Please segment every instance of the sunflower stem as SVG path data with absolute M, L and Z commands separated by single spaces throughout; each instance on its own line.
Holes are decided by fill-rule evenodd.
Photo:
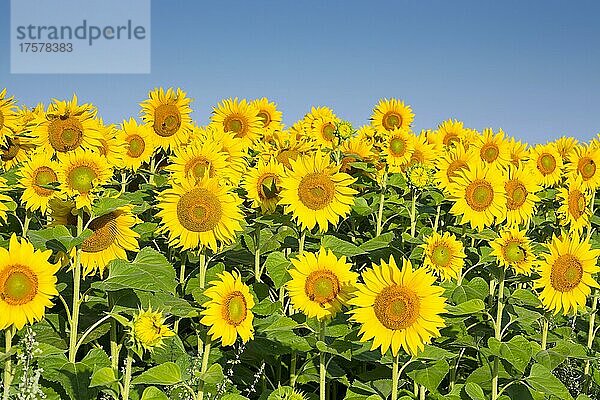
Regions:
M 257 226 L 255 230 L 255 244 L 254 242 L 255 250 L 254 258 L 255 270 L 255 278 L 256 282 L 260 282 L 261 269 L 260 256 L 260 229 L 258 225 Z
M 204 375 L 208 368 L 209 357 L 211 348 L 211 336 L 207 335 L 202 356 L 201 371 L 201 375 Z M 204 394 L 204 382 L 202 379 L 199 384 L 199 388 L 198 393 L 197 400 L 203 400 Z
M 26 210 L 25 219 L 23 224 L 22 237 L 25 238 L 27 237 L 27 232 L 28 232 L 31 219 L 32 215 L 30 210 Z
M 75 261 L 73 271 L 73 298 L 70 328 L 69 357 L 70 362 L 74 363 L 76 359 L 77 345 L 77 335 L 79 319 L 80 299 L 81 271 L 81 244 L 76 249 Z M 79 209 L 77 217 L 77 238 L 83 233 L 83 210 Z
M 200 249 L 199 254 L 199 288 L 204 289 L 206 282 L 206 268 L 207 270 L 206 261 L 206 256 L 203 250 L 204 249 Z
M 297 355 L 295 351 L 292 351 L 291 355 L 290 368 L 290 386 L 294 389 L 296 384 L 297 374 L 296 375 L 297 365 Z
M 415 237 L 416 231 L 416 200 L 417 196 L 416 191 L 412 193 L 411 211 L 411 215 L 410 213 L 411 220 L 411 224 L 410 233 L 411 237 Z
M 155 155 L 153 155 L 150 162 L 150 166 L 149 168 L 150 172 L 149 183 L 152 185 L 156 184 L 155 183 L 154 174 L 155 176 L 156 170 L 156 164 Z
M 425 386 L 421 385 L 419 387 L 419 399 L 421 400 L 425 400 L 426 398 L 426 390 Z
M 5 335 L 5 349 L 7 357 L 5 361 L 4 369 L 3 388 L 3 400 L 8 400 L 10 393 L 10 388 L 12 381 L 13 377 L 12 364 L 12 357 L 8 354 L 11 350 L 12 346 L 12 340 L 14 332 L 14 328 L 12 326 L 4 331 Z
M 303 230 L 301 234 L 301 236 L 299 240 L 299 252 L 298 250 L 299 255 L 302 255 L 304 251 L 305 242 L 306 236 L 306 230 Z
M 387 184 L 387 171 L 386 171 L 383 178 L 382 183 L 378 212 L 377 216 L 376 235 L 377 236 L 381 235 L 382 229 L 383 215 L 385 199 L 385 192 Z
M 439 221 L 441 210 L 441 205 L 440 203 L 437 207 L 436 215 L 435 217 L 433 229 L 433 232 L 437 232 L 438 227 L 439 225 Z
M 125 369 L 123 385 L 122 400 L 129 400 L 129 394 L 131 383 L 133 358 L 130 350 L 128 350 L 126 359 L 125 364 Z
M 398 354 L 394 357 L 393 361 L 392 370 L 392 385 L 391 400 L 396 400 L 398 396 L 399 371 L 399 354 Z
M 120 347 L 117 341 L 117 323 L 115 319 L 111 317 L 110 324 L 110 340 L 111 366 L 116 373 L 118 373 L 118 367 Z M 108 292 L 108 301 L 109 309 L 112 313 L 115 303 L 114 298 L 112 292 Z
M 319 361 L 320 383 L 320 400 L 326 400 L 326 376 L 325 353 L 322 351 L 320 351 L 319 356 Z M 326 323 L 324 318 L 320 323 L 319 341 L 325 342 L 325 331 Z
M 121 172 L 121 194 L 125 193 L 126 191 L 127 183 L 127 179 L 125 171 Z
M 597 289 L 592 289 L 592 295 L 591 293 L 592 302 L 592 306 L 590 312 L 589 324 L 587 344 L 588 349 L 592 349 L 593 342 L 595 337 L 595 318 L 597 313 L 598 301 Z M 585 364 L 584 371 L 585 380 L 584 393 L 586 394 L 588 393 L 591 381 L 590 368 L 590 360 L 588 359 Z
M 498 287 L 497 310 L 496 318 L 494 322 L 495 334 L 495 338 L 500 342 L 502 338 L 502 318 L 504 305 L 503 301 L 505 278 L 505 272 L 504 268 L 500 268 L 500 276 L 498 279 Z M 498 397 L 498 388 L 499 366 L 499 357 L 495 356 L 494 359 L 492 378 L 492 400 L 496 400 Z
M 541 349 L 542 351 L 546 350 L 547 346 L 547 338 L 548 334 L 549 324 L 548 318 L 544 315 L 543 317 L 543 321 L 541 339 Z

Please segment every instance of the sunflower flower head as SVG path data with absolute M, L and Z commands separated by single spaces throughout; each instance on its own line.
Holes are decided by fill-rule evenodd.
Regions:
M 132 319 L 130 330 L 131 338 L 135 346 L 140 350 L 146 350 L 152 353 L 155 349 L 164 346 L 164 339 L 176 335 L 165 323 L 166 318 L 163 313 L 157 310 L 153 310 L 150 306 L 147 310 L 139 309 Z
M 409 185 L 416 189 L 422 190 L 427 188 L 433 185 L 434 181 L 434 176 L 435 170 L 424 164 L 417 163 L 410 166 L 405 171 L 407 179 Z

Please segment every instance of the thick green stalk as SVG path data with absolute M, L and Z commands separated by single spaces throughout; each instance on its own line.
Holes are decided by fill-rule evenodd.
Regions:
M 380 197 L 379 206 L 377 217 L 376 228 L 376 236 L 380 236 L 382 231 L 383 215 L 385 199 L 385 192 L 387 184 L 387 171 L 386 171 L 383 178 Z
M 502 336 L 501 332 L 502 324 L 502 319 L 504 304 L 503 302 L 505 278 L 505 270 L 501 267 L 500 273 L 500 277 L 498 281 L 498 288 L 497 311 L 496 317 L 494 325 L 495 333 L 495 338 L 500 341 Z M 498 387 L 499 365 L 499 357 L 494 357 L 493 371 L 492 376 L 492 400 L 496 400 L 498 397 Z
M 3 388 L 3 400 L 8 400 L 10 393 L 10 388 L 12 381 L 13 377 L 12 364 L 12 357 L 8 356 L 5 361 L 4 369 Z M 13 330 L 15 329 L 11 326 L 4 331 L 5 337 L 5 349 L 7 356 L 11 350 L 12 346 Z
M 255 244 L 254 242 L 255 247 L 254 262 L 255 266 L 254 270 L 255 274 L 255 278 L 256 282 L 260 282 L 261 269 L 260 256 L 260 228 L 257 227 L 255 230 Z
M 320 351 L 319 358 L 319 363 L 320 383 L 319 388 L 320 386 L 320 400 L 326 400 L 326 376 L 325 353 L 322 351 Z M 325 331 L 326 323 L 324 318 L 320 323 L 320 329 L 319 340 L 323 342 L 325 341 Z
M 297 376 L 297 355 L 296 351 L 292 351 L 291 355 L 290 364 L 290 387 L 295 388 Z M 299 248 L 298 252 L 300 256 L 304 251 L 305 242 L 306 238 L 306 230 L 302 230 L 302 232 L 299 241 Z M 295 313 L 290 303 L 289 314 Z M 283 305 L 284 302 L 284 297 L 282 294 L 281 299 Z M 283 286 L 282 289 L 283 292 Z
M 597 312 L 598 303 L 598 299 L 597 290 L 593 289 L 591 297 L 592 299 L 592 305 L 590 313 L 588 334 L 587 345 L 588 349 L 592 349 L 594 339 L 595 327 L 595 319 Z M 590 360 L 588 359 L 585 364 L 584 370 L 585 380 L 584 392 L 587 393 L 588 392 L 591 380 L 590 369 Z
M 211 348 L 211 337 L 207 335 L 206 342 L 204 348 L 202 357 L 201 370 L 201 374 L 204 375 L 208 368 L 209 357 Z M 199 384 L 199 388 L 198 393 L 197 400 L 203 400 L 204 396 L 204 382 L 202 379 Z
M 413 192 L 412 198 L 411 209 L 411 215 L 410 213 L 411 221 L 411 228 L 410 233 L 411 237 L 415 237 L 416 231 L 416 201 L 417 197 L 416 192 Z
M 115 319 L 111 317 L 110 324 L 110 344 L 111 362 L 111 366 L 116 374 L 118 371 L 118 367 L 120 348 L 117 337 L 117 323 Z M 111 313 L 114 306 L 114 300 L 112 292 L 108 292 L 108 299 L 109 309 Z
M 78 326 L 79 322 L 79 313 L 81 302 L 80 288 L 81 282 L 81 246 L 78 246 L 76 250 L 75 260 L 73 270 L 73 297 L 71 317 L 70 325 L 69 356 L 69 361 L 74 363 L 76 359 Z M 77 238 L 83 233 L 83 210 L 79 210 L 77 218 Z
M 399 373 L 399 354 L 398 354 L 394 357 L 393 361 L 392 370 L 392 385 L 391 400 L 397 400 L 398 395 Z
M 543 321 L 541 339 L 541 351 L 546 350 L 547 346 L 547 338 L 548 334 L 549 324 L 548 318 L 544 315 L 543 317 Z
M 131 352 L 128 349 L 125 367 L 125 371 L 123 385 L 122 400 L 129 400 L 129 394 L 131 385 L 132 371 L 132 366 L 133 360 Z

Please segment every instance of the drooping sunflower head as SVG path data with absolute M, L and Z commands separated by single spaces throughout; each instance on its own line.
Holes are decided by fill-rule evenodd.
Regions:
M 281 180 L 285 173 L 283 166 L 273 159 L 267 162 L 260 160 L 255 167 L 248 170 L 243 183 L 243 187 L 247 192 L 248 199 L 252 201 L 252 207 L 259 208 L 264 212 L 270 213 L 274 211 L 280 199 L 281 184 Z
M 597 265 L 597 261 L 600 254 L 600 250 L 592 249 L 588 238 L 580 239 L 579 233 L 575 232 L 568 235 L 564 234 L 560 237 L 553 236 L 552 241 L 548 246 L 550 253 L 544 255 L 544 261 L 540 262 L 539 271 L 540 277 L 534 284 L 534 288 L 542 290 L 539 296 L 545 308 L 553 311 L 555 315 L 562 310 L 562 314 L 574 313 L 579 309 L 584 308 L 591 291 L 590 287 L 600 287 L 593 277 L 600 269 Z
M 242 201 L 228 186 L 220 184 L 219 179 L 206 176 L 196 184 L 186 181 L 176 184 L 159 195 L 159 204 L 160 212 L 156 215 L 162 219 L 162 226 L 161 231 L 167 231 L 170 244 L 184 249 L 197 249 L 201 247 L 207 247 L 216 251 L 218 247 L 217 242 L 228 244 L 234 240 L 237 232 L 242 230 L 240 223 L 244 217 L 239 207 Z
M 277 105 L 273 102 L 269 101 L 270 100 L 265 97 L 251 101 L 250 105 L 256 108 L 258 117 L 262 123 L 262 127 L 263 133 L 266 133 L 274 131 L 283 129 L 282 118 L 282 112 L 277 109 Z
M 471 227 L 481 230 L 494 224 L 495 220 L 499 222 L 505 219 L 506 213 L 506 197 L 504 191 L 504 179 L 500 170 L 495 168 L 484 165 L 483 162 L 472 164 L 468 170 L 461 170 L 461 176 L 455 178 L 455 181 L 449 185 L 448 189 L 454 204 L 451 209 L 451 213 L 461 217 L 461 224 L 470 223 Z
M 103 185 L 107 183 L 112 175 L 112 170 L 106 159 L 97 153 L 79 149 L 75 151 L 63 154 L 59 158 L 59 166 L 58 175 L 61 191 L 70 198 L 75 198 L 76 208 L 90 207 L 94 193 Z
M 155 150 L 155 146 L 153 138 L 153 132 L 151 126 L 147 124 L 139 124 L 132 117 L 128 120 L 124 120 L 116 134 L 117 139 L 122 145 L 124 150 L 122 155 L 123 167 L 132 169 L 135 173 L 144 162 L 148 164 Z
M 403 260 L 402 269 L 398 268 L 393 257 L 390 257 L 389 264 L 382 260 L 380 265 L 375 265 L 361 274 L 364 284 L 358 284 L 355 296 L 348 302 L 356 307 L 349 311 L 352 320 L 360 324 L 361 341 L 373 340 L 372 349 L 380 347 L 383 355 L 389 348 L 395 356 L 402 347 L 410 355 L 416 355 L 432 338 L 440 336 L 439 329 L 446 326 L 441 314 L 445 312 L 445 299 L 442 295 L 444 289 L 434 285 L 435 277 L 422 268 L 413 271 L 410 261 Z
M 569 159 L 568 170 L 571 175 L 576 175 L 580 177 L 585 188 L 594 191 L 600 186 L 600 150 L 589 146 L 577 145 L 570 154 Z
M 496 257 L 500 265 L 507 268 L 513 268 L 518 274 L 530 275 L 536 264 L 536 258 L 532 250 L 530 239 L 526 235 L 526 231 L 515 228 L 505 228 L 500 233 L 499 237 L 490 242 L 492 250 L 491 254 Z
M 347 172 L 351 174 L 353 169 L 351 164 L 355 162 L 373 162 L 376 156 L 372 143 L 363 139 L 359 136 L 355 136 L 341 142 L 340 149 L 343 155 L 341 162 L 341 166 L 340 170 L 343 172 Z
M 17 133 L 18 127 L 18 117 L 16 105 L 13 97 L 7 97 L 6 93 L 8 92 L 4 88 L 0 93 L 0 145 L 3 145 L 5 140 L 5 136 L 11 136 Z
M 329 250 L 322 248 L 316 253 L 305 252 L 292 260 L 293 269 L 288 270 L 293 279 L 286 284 L 294 308 L 300 310 L 309 318 L 315 317 L 320 320 L 333 317 L 349 300 L 358 276 L 355 272 L 351 272 L 352 265 L 346 261 L 345 257 L 338 258 Z
M 253 316 L 252 309 L 255 303 L 248 286 L 242 282 L 240 275 L 235 271 L 232 273 L 226 271 L 218 275 L 219 280 L 210 282 L 211 286 L 203 292 L 210 299 L 202 306 L 206 309 L 201 312 L 202 317 L 200 321 L 203 324 L 210 327 L 208 333 L 214 340 L 221 338 L 222 346 L 229 346 L 235 344 L 238 334 L 244 343 L 253 338 L 253 325 L 252 327 Z
M 57 195 L 58 189 L 50 186 L 58 181 L 58 175 L 59 165 L 50 159 L 50 156 L 40 151 L 23 164 L 19 171 L 20 178 L 19 183 L 24 189 L 20 199 L 24 202 L 26 208 L 32 211 L 39 210 L 44 214 L 48 211 L 48 202 Z
M 465 254 L 463 244 L 451 233 L 445 232 L 441 235 L 436 232 L 424 239 L 425 243 L 420 246 L 424 249 L 424 266 L 436 275 L 440 276 L 444 281 L 453 279 L 457 279 L 464 265 Z
M 282 188 L 280 204 L 284 205 L 286 213 L 291 213 L 303 228 L 311 229 L 318 224 L 321 231 L 326 231 L 330 224 L 336 224 L 340 218 L 348 215 L 354 202 L 354 195 L 358 192 L 349 186 L 356 180 L 346 173 L 339 172 L 339 166 L 334 165 L 331 161 L 329 154 L 317 152 L 312 155 L 302 156 L 291 162 L 291 169 L 283 179 L 281 184 Z
M 147 310 L 140 309 L 134 316 L 131 324 L 131 338 L 135 346 L 146 350 L 152 353 L 155 349 L 164 346 L 164 339 L 176 335 L 165 323 L 166 318 L 162 312 L 153 310 L 150 306 Z
M 5 329 L 12 326 L 19 330 L 26 324 L 41 320 L 44 316 L 46 307 L 52 307 L 51 298 L 59 294 L 55 287 L 57 280 L 55 275 L 59 267 L 57 264 L 51 264 L 48 260 L 52 253 L 51 250 L 44 251 L 34 250 L 33 245 L 24 239 L 20 240 L 13 233 L 9 242 L 9 249 L 0 248 L 0 329 Z
M 504 191 L 506 199 L 506 220 L 508 226 L 515 226 L 526 223 L 532 218 L 535 209 L 535 205 L 541 200 L 535 193 L 543 189 L 539 185 L 535 178 L 528 170 L 523 167 L 517 168 L 511 164 L 508 170 L 507 178 L 504 183 Z
M 259 116 L 259 110 L 253 105 L 244 99 L 240 100 L 236 99 L 226 99 L 213 108 L 213 112 L 211 118 L 211 123 L 216 125 L 225 132 L 230 132 L 237 138 L 241 138 L 246 148 L 251 147 L 255 141 L 259 138 L 264 124 L 262 119 Z
M 567 181 L 565 187 L 561 187 L 557 193 L 557 197 L 560 201 L 560 205 L 557 211 L 559 215 L 559 219 L 562 225 L 569 226 L 569 231 L 577 231 L 580 235 L 585 227 L 589 227 L 589 223 L 591 215 L 591 211 L 588 206 L 591 201 L 591 196 L 590 191 L 585 188 L 581 177 L 577 175 L 572 175 Z
M 174 156 L 170 157 L 171 164 L 166 169 L 171 172 L 171 176 L 174 182 L 181 182 L 185 180 L 195 183 L 203 179 L 205 176 L 213 178 L 218 177 L 224 177 L 230 175 L 230 166 L 227 161 L 227 154 L 221 151 L 222 147 L 220 143 L 211 140 L 197 141 L 189 145 L 175 150 Z
M 291 170 L 291 161 L 296 160 L 299 156 L 308 154 L 312 152 L 316 149 L 314 141 L 307 136 L 299 136 L 291 130 L 275 131 L 269 141 L 264 141 L 259 148 L 260 156 L 265 162 L 274 158 L 286 168 Z
M 131 206 L 126 206 L 95 218 L 90 221 L 87 227 L 93 232 L 89 237 L 85 239 L 81 246 L 81 263 L 84 269 L 83 274 L 85 277 L 98 271 L 101 277 L 110 260 L 121 259 L 127 260 L 127 256 L 126 251 L 137 251 L 139 247 L 137 239 L 140 235 L 132 229 L 139 220 L 133 215 Z
M 505 137 L 501 128 L 495 134 L 491 128 L 486 128 L 483 132 L 475 146 L 479 154 L 480 159 L 491 166 L 505 167 L 511 162 L 509 142 Z
M 397 129 L 392 131 L 388 132 L 387 140 L 384 148 L 384 152 L 386 155 L 386 161 L 389 172 L 394 173 L 402 172 L 402 167 L 410 161 L 414 147 L 414 143 L 416 139 L 415 135 L 406 129 Z
M 530 149 L 529 159 L 526 164 L 529 170 L 534 176 L 544 187 L 548 187 L 556 185 L 562 178 L 563 162 L 563 158 L 561 157 L 554 144 L 547 144 L 545 145 L 537 145 Z
M 165 92 L 163 88 L 156 88 L 149 92 L 149 98 L 144 101 L 140 104 L 142 108 L 140 112 L 141 117 L 152 129 L 154 133 L 153 139 L 155 144 L 164 149 L 174 149 L 187 142 L 189 133 L 193 126 L 190 115 L 192 110 L 189 106 L 192 100 L 187 97 L 186 93 L 179 88 L 176 90 L 170 88 Z
M 409 129 L 414 119 L 414 114 L 410 106 L 405 104 L 402 100 L 394 99 L 381 99 L 375 107 L 370 119 L 373 126 L 380 132 L 390 132 L 399 129 Z

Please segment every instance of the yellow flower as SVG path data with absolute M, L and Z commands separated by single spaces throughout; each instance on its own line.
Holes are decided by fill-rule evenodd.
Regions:
M 132 117 L 130 121 L 124 120 L 116 134 L 118 140 L 124 148 L 123 156 L 123 167 L 132 169 L 135 173 L 143 163 L 149 163 L 155 150 L 154 145 L 152 128 L 146 124 L 139 125 Z
M 291 169 L 291 161 L 295 160 L 300 156 L 309 154 L 315 150 L 315 144 L 307 137 L 299 136 L 291 130 L 286 130 L 278 132 L 274 132 L 270 141 L 264 141 L 259 149 L 261 158 L 265 161 L 274 158 L 288 169 Z
M 571 156 L 573 151 L 578 144 L 578 140 L 572 137 L 563 136 L 552 143 L 554 144 L 563 161 L 568 161 Z
M 509 146 L 508 144 L 510 156 L 511 161 L 514 166 L 519 167 L 523 165 L 528 158 L 529 154 L 528 144 L 518 141 L 511 137 L 509 141 Z
M 211 117 L 211 123 L 224 131 L 233 133 L 234 137 L 243 139 L 244 149 L 251 147 L 256 140 L 260 137 L 263 125 L 263 121 L 258 115 L 259 111 L 255 106 L 243 99 L 241 101 L 237 98 L 233 99 L 228 99 L 224 100 L 213 109 L 213 113 Z
M 389 264 L 382 260 L 380 266 L 376 265 L 362 273 L 363 284 L 358 284 L 355 296 L 348 303 L 357 307 L 349 311 L 351 320 L 361 324 L 360 335 L 363 342 L 373 339 L 372 350 L 380 347 L 383 355 L 391 348 L 392 354 L 396 356 L 401 348 L 411 355 L 416 356 L 432 338 L 440 336 L 439 329 L 445 326 L 444 319 L 439 315 L 445 312 L 445 299 L 442 295 L 444 289 L 434 285 L 435 277 L 422 269 L 413 270 L 410 261 L 404 260 L 402 269 L 398 268 L 393 257 L 390 257 Z
M 58 190 L 42 187 L 58 181 L 58 175 L 59 165 L 55 162 L 50 160 L 50 156 L 42 152 L 39 152 L 23 164 L 19 171 L 20 178 L 19 183 L 24 189 L 21 198 L 27 209 L 32 211 L 39 210 L 44 214 L 47 212 L 49 201 L 57 195 Z
M 458 241 L 452 233 L 445 232 L 441 235 L 435 231 L 433 234 L 425 238 L 425 243 L 420 246 L 424 249 L 424 267 L 429 269 L 433 273 L 440 276 L 444 281 L 458 278 L 464 265 L 465 254 L 462 242 Z
M 262 128 L 264 132 L 270 132 L 283 129 L 282 118 L 282 111 L 277 110 L 277 106 L 274 102 L 270 102 L 267 98 L 263 97 L 264 98 L 256 99 L 249 104 L 254 107 L 258 110 L 257 116 L 262 122 Z
M 42 251 L 35 251 L 32 244 L 24 239 L 18 240 L 14 233 L 10 239 L 8 250 L 0 247 L 0 329 L 5 329 L 14 325 L 15 329 L 20 329 L 26 324 L 41 320 L 44 316 L 46 307 L 52 307 L 51 298 L 59 294 L 56 288 L 57 279 L 55 275 L 59 267 L 58 265 L 49 263 L 48 259 L 52 254 L 52 250 Z
M 567 314 L 571 311 L 575 312 L 585 307 L 586 301 L 591 292 L 590 287 L 600 287 L 597 282 L 593 279 L 593 275 L 600 272 L 600 268 L 596 265 L 600 250 L 592 250 L 589 238 L 581 241 L 578 233 L 574 233 L 560 237 L 553 236 L 552 241 L 548 246 L 551 253 L 544 255 L 544 260 L 540 265 L 539 272 L 541 276 L 534 284 L 534 288 L 542 290 L 539 296 L 545 308 L 557 314 L 562 310 L 563 314 Z
M 398 129 L 402 129 L 407 130 L 412 124 L 414 117 L 411 107 L 400 100 L 396 99 L 381 99 L 374 109 L 371 118 L 371 122 L 375 129 L 380 132 L 391 131 Z
M 155 349 L 164 346 L 164 339 L 176 335 L 165 323 L 166 319 L 161 311 L 153 311 L 150 306 L 147 311 L 141 309 L 134 315 L 132 323 L 132 336 L 134 343 L 151 352 Z
M 238 186 L 248 167 L 247 155 L 244 139 L 234 137 L 233 132 L 226 133 L 221 128 L 209 125 L 205 130 L 199 129 L 200 136 L 204 137 L 203 141 L 210 141 L 219 144 L 220 146 L 218 151 L 225 154 L 228 167 L 224 176 L 232 186 Z
M 172 181 L 178 183 L 188 179 L 191 183 L 195 183 L 201 180 L 206 176 L 213 178 L 215 177 L 220 178 L 229 175 L 230 170 L 227 161 L 227 155 L 221 151 L 221 144 L 207 140 L 203 142 L 197 141 L 189 145 L 180 147 L 174 151 L 174 156 L 170 157 L 170 164 L 166 169 L 171 173 Z
M 567 167 L 571 175 L 581 176 L 583 187 L 594 192 L 600 185 L 600 149 L 596 149 L 588 146 L 577 145 L 570 154 L 569 159 L 570 162 Z
M 280 198 L 281 180 L 285 173 L 282 165 L 271 159 L 267 164 L 261 159 L 255 167 L 248 170 L 243 185 L 244 188 L 247 192 L 248 199 L 252 200 L 252 207 L 256 208 L 260 207 L 263 212 L 273 212 L 275 209 Z
M 354 201 L 353 197 L 357 192 L 349 186 L 356 180 L 347 174 L 339 172 L 339 167 L 331 163 L 329 154 L 318 152 L 313 155 L 300 157 L 295 161 L 291 161 L 291 170 L 282 180 L 282 187 L 280 204 L 284 205 L 286 213 L 291 213 L 302 227 L 311 230 L 317 223 L 322 232 L 326 232 L 330 224 L 336 224 L 341 217 L 345 217 L 349 214 Z
M 122 142 L 117 139 L 117 129 L 115 125 L 104 125 L 102 119 L 97 119 L 96 123 L 101 134 L 100 145 L 97 149 L 100 154 L 105 157 L 108 163 L 112 168 L 117 169 L 123 168 L 123 162 L 124 155 L 127 150 Z
M 336 127 L 337 120 L 331 120 L 323 118 L 316 118 L 312 123 L 310 132 L 310 136 L 315 142 L 317 146 L 321 149 L 334 149 L 337 145 L 338 139 L 336 135 L 337 128 Z
M 218 178 L 205 177 L 195 185 L 188 181 L 173 184 L 172 188 L 163 191 L 159 196 L 159 211 L 157 215 L 162 221 L 160 232 L 168 231 L 170 245 L 185 249 L 197 249 L 202 246 L 217 251 L 217 241 L 228 244 L 235 240 L 236 232 L 242 230 L 240 223 L 243 217 L 240 207 L 242 200 L 227 186 L 219 184 Z
M 477 154 L 475 150 L 470 150 L 466 151 L 462 145 L 449 148 L 447 151 L 441 153 L 441 157 L 437 163 L 438 170 L 436 173 L 436 180 L 439 188 L 445 191 L 447 191 L 450 185 L 460 176 L 461 172 L 468 170 L 470 165 L 476 164 L 477 158 Z
M 427 142 L 427 135 L 426 131 L 422 131 L 418 136 L 414 137 L 412 150 L 410 160 L 408 161 L 408 165 L 420 164 L 429 165 L 435 161 L 437 161 L 440 154 L 437 148 L 433 145 Z
M 191 101 L 179 87 L 176 91 L 171 87 L 165 92 L 163 88 L 156 88 L 149 92 L 149 98 L 140 104 L 142 108 L 140 112 L 142 118 L 145 123 L 152 127 L 154 133 L 153 142 L 158 146 L 166 150 L 176 148 L 187 142 L 189 134 L 192 128 L 192 121 L 190 115 L 192 110 L 189 105 Z
M 508 176 L 504 184 L 504 191 L 506 199 L 506 220 L 509 227 L 527 223 L 532 218 L 536 203 L 540 201 L 539 197 L 534 194 L 542 189 L 528 170 L 523 168 L 516 168 L 511 164 L 508 170 Z
M 505 228 L 500 232 L 500 236 L 496 239 L 490 242 L 492 250 L 491 254 L 497 258 L 500 265 L 507 268 L 512 268 L 518 273 L 526 275 L 530 275 L 536 263 L 536 258 L 532 251 L 530 239 L 526 237 L 526 232 L 515 228 Z
M 341 311 L 342 305 L 346 305 L 351 296 L 352 291 L 358 277 L 356 273 L 351 271 L 352 266 L 343 256 L 339 259 L 329 250 L 321 248 L 317 254 L 306 252 L 291 260 L 293 268 L 288 270 L 293 279 L 287 282 L 287 287 L 293 307 L 301 311 L 309 318 L 315 317 L 319 320 L 332 318 L 337 312 Z
M 535 180 L 545 187 L 550 187 L 556 185 L 562 178 L 563 159 L 557 150 L 555 145 L 551 144 L 545 145 L 537 145 L 530 149 L 529 159 L 526 163 L 530 173 L 532 173 Z
M 0 93 L 0 145 L 3 145 L 5 142 L 5 137 L 9 136 L 13 136 L 17 132 L 18 128 L 18 117 L 16 105 L 13 97 L 6 97 L 6 89 L 3 89 Z
M 580 176 L 574 175 L 567 180 L 566 187 L 561 187 L 557 193 L 557 197 L 560 201 L 560 205 L 557 211 L 559 215 L 559 220 L 562 225 L 568 225 L 570 232 L 577 231 L 580 235 L 585 227 L 589 227 L 589 223 L 591 215 L 591 211 L 588 206 L 591 201 L 591 196 L 588 190 L 586 190 Z
M 505 167 L 510 163 L 511 159 L 509 143 L 504 136 L 504 132 L 500 129 L 495 135 L 492 129 L 487 128 L 479 138 L 478 142 L 474 146 L 477 150 L 482 161 L 494 167 Z
M 24 136 L 6 136 L 4 144 L 0 146 L 0 157 L 1 163 L 5 171 L 7 171 L 27 160 L 32 152 L 36 147 L 35 143 L 33 142 L 31 138 Z
M 396 129 L 388 133 L 386 145 L 384 149 L 386 156 L 386 162 L 390 173 L 397 173 L 402 172 L 402 167 L 410 161 L 412 152 L 414 147 L 415 136 L 411 132 L 406 129 Z
M 436 146 L 437 149 L 441 151 L 454 146 L 463 142 L 465 137 L 465 129 L 462 121 L 449 119 L 438 125 L 438 129 L 427 135 L 429 143 Z
M 254 315 L 251 310 L 255 303 L 248 286 L 243 283 L 239 274 L 235 271 L 232 273 L 226 271 L 218 275 L 219 280 L 210 282 L 212 286 L 206 289 L 203 293 L 211 299 L 202 305 L 207 308 L 201 312 L 202 317 L 200 321 L 203 325 L 210 327 L 208 333 L 215 340 L 221 338 L 222 346 L 229 346 L 234 344 L 238 334 L 244 343 L 253 338 L 253 328 L 252 324 Z

